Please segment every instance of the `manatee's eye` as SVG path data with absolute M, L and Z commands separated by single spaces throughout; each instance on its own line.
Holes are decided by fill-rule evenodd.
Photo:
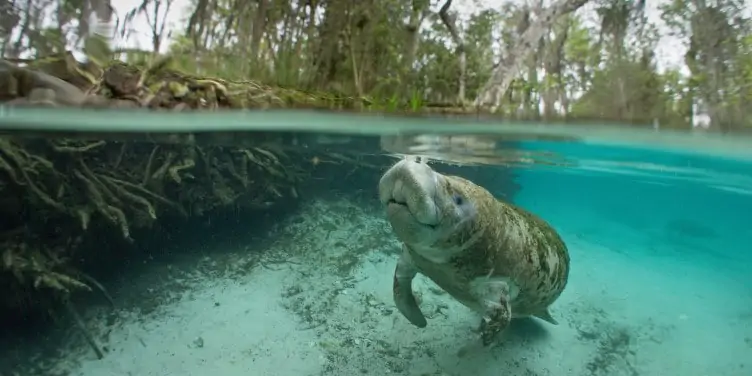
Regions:
M 453 201 L 456 205 L 460 206 L 464 204 L 464 198 L 460 195 L 455 193 L 453 196 Z

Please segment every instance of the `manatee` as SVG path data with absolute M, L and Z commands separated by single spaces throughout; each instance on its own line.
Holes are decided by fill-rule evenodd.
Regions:
M 386 214 L 393 231 L 402 244 L 402 252 L 395 269 L 393 280 L 393 296 L 396 307 L 409 322 L 420 328 L 427 327 L 427 322 L 413 294 L 412 282 L 418 272 L 425 275 L 459 302 L 482 316 L 479 331 L 483 345 L 488 346 L 508 326 L 513 318 L 536 317 L 554 325 L 556 321 L 550 313 L 549 307 L 561 295 L 568 281 L 570 259 L 566 245 L 552 226 L 537 216 L 515 205 L 498 199 L 485 189 L 461 177 L 444 175 L 435 171 L 425 162 L 403 159 L 394 165 L 381 177 L 378 188 L 380 201 L 386 208 Z

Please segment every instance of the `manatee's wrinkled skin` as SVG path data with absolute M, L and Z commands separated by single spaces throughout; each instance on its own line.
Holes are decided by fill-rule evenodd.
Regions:
M 482 343 L 488 346 L 496 336 L 507 327 L 512 318 L 534 316 L 553 324 L 558 324 L 549 313 L 549 307 L 560 295 L 567 284 L 570 260 L 567 247 L 554 229 L 542 219 L 516 206 L 496 199 L 486 190 L 460 177 L 442 175 L 432 170 L 427 164 L 405 159 L 392 166 L 382 177 L 379 184 L 379 199 L 386 208 L 387 216 L 393 230 L 403 245 L 403 251 L 395 270 L 394 281 L 394 298 L 397 308 L 410 322 L 419 327 L 425 327 L 427 323 L 414 297 L 411 285 L 416 273 L 422 273 L 460 302 L 483 316 L 480 328 Z

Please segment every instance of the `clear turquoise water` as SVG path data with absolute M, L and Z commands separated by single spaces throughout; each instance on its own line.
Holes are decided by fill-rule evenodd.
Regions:
M 748 161 L 704 155 L 696 150 L 667 152 L 649 148 L 634 148 L 579 144 L 523 143 L 520 147 L 559 153 L 577 161 L 577 166 L 568 168 L 553 167 L 518 169 L 516 179 L 522 187 L 514 201 L 550 220 L 564 235 L 573 252 L 573 273 L 580 276 L 568 292 L 582 301 L 592 301 L 591 309 L 604 309 L 609 317 L 620 317 L 623 325 L 639 327 L 631 332 L 646 336 L 655 331 L 654 323 L 666 326 L 668 334 L 651 350 L 644 340 L 633 340 L 635 375 L 709 375 L 716 374 L 745 375 L 750 373 L 752 295 L 751 252 L 752 230 L 747 219 L 752 211 L 752 166 Z M 551 374 L 589 374 L 583 370 Z M 622 368 L 610 374 L 630 374 Z M 594 243 L 603 247 L 596 250 L 588 249 Z
M 428 120 L 303 113 L 227 114 L 222 117 L 171 115 L 164 117 L 136 114 L 127 118 L 111 116 L 104 130 L 102 120 L 73 113 L 63 116 L 38 112 L 34 115 L 14 113 L 0 119 L 0 127 L 41 131 L 177 131 L 237 132 L 234 139 L 260 139 L 260 132 L 311 153 L 334 152 L 353 158 L 374 158 L 379 155 L 420 155 L 432 159 L 435 170 L 463 176 L 546 219 L 558 230 L 569 247 L 572 258 L 571 282 L 553 309 L 561 325 L 518 323 L 502 343 L 491 348 L 473 347 L 472 329 L 477 319 L 441 295 L 426 304 L 447 304 L 449 313 L 431 319 L 426 329 L 412 328 L 394 309 L 391 300 L 391 275 L 398 253 L 376 199 L 376 182 L 387 166 L 349 176 L 333 174 L 337 166 L 319 171 L 320 180 L 306 188 L 312 191 L 296 218 L 269 232 L 263 243 L 305 248 L 309 252 L 343 258 L 334 241 L 363 244 L 366 239 L 382 239 L 384 250 L 358 259 L 352 273 L 354 294 L 379 298 L 381 313 L 370 317 L 357 301 L 342 296 L 326 314 L 315 336 L 296 325 L 286 330 L 274 300 L 265 300 L 258 290 L 220 298 L 231 289 L 210 290 L 226 312 L 245 309 L 251 316 L 229 316 L 205 331 L 214 333 L 200 351 L 185 343 L 188 333 L 170 351 L 152 346 L 145 352 L 125 345 L 102 361 L 81 360 L 73 374 L 190 375 L 312 375 L 393 374 L 416 375 L 718 375 L 739 376 L 752 374 L 752 195 L 752 144 L 748 138 L 567 125 L 494 124 L 489 121 L 434 119 Z M 183 312 L 161 322 L 176 322 L 175 331 L 207 326 L 200 313 Z M 328 215 L 344 234 L 323 236 L 309 231 L 325 231 L 313 225 L 301 234 L 293 232 L 306 221 L 327 221 Z M 311 260 L 277 273 L 283 281 L 327 268 Z M 301 279 L 309 284 L 302 295 L 315 308 L 318 298 L 340 287 L 325 283 L 314 289 L 311 279 Z M 230 356 L 251 331 L 257 340 L 253 358 Z M 255 248 L 253 241 L 237 240 L 234 247 Z M 275 330 L 248 329 L 248 320 Z M 347 323 L 345 332 L 327 328 L 337 323 Z M 190 234 L 208 244 L 209 235 Z M 353 333 L 350 341 L 338 342 L 345 333 Z M 199 297 L 210 288 L 196 286 Z M 326 355 L 336 345 L 338 357 Z M 392 352 L 378 349 L 391 343 Z

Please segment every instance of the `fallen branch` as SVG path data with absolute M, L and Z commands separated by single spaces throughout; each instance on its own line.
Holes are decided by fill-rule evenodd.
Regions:
M 102 284 L 101 284 L 92 277 L 82 272 L 77 272 L 78 276 L 90 284 L 97 288 L 100 292 L 110 304 L 115 309 L 115 301 L 109 293 Z
M 100 360 L 104 358 L 104 352 L 97 343 L 94 337 L 91 333 L 87 328 L 82 318 L 68 298 L 66 298 L 64 303 L 65 307 L 68 312 L 72 317 L 76 325 L 79 329 L 83 335 L 89 345 L 95 353 Z

